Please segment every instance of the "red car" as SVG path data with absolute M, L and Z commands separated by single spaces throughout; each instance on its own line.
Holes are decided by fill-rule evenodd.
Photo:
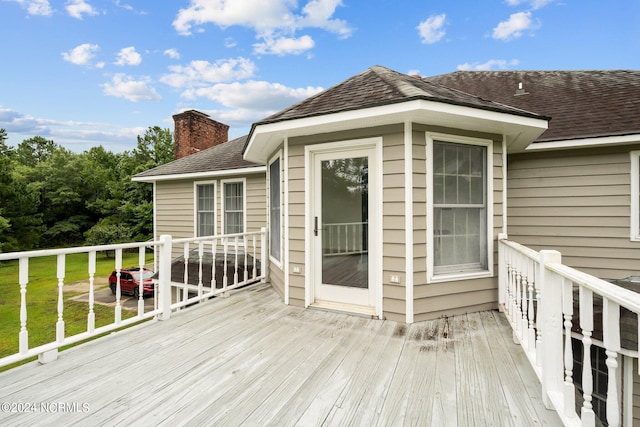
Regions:
M 128 268 L 120 269 L 120 282 L 121 294 L 126 294 L 133 295 L 136 299 L 139 298 L 141 269 L 138 267 L 132 267 Z M 143 291 L 143 297 L 154 295 L 154 284 L 152 278 L 154 274 L 152 270 L 145 268 L 142 269 Z M 115 269 L 109 277 L 109 285 L 111 290 L 114 295 L 116 294 L 117 278 L 117 272 Z

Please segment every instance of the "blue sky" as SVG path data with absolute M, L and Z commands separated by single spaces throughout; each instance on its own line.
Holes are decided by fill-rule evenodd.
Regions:
M 0 58 L 0 128 L 6 128 L 11 146 L 38 134 L 78 153 L 98 145 L 117 153 L 136 146 L 136 136 L 155 125 L 173 130 L 172 115 L 187 109 L 197 109 L 230 126 L 230 138 L 247 134 L 250 124 L 377 64 L 408 74 L 435 75 L 461 70 L 616 69 L 640 69 L 640 0 L 267 0 L 0 0 Z

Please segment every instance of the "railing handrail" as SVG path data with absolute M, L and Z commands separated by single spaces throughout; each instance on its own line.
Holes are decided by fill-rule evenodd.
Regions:
M 90 246 L 82 246 L 67 248 L 45 249 L 28 251 L 16 252 L 0 253 L 0 261 L 6 261 L 24 258 L 30 258 L 60 255 L 64 255 L 90 252 L 94 251 L 97 252 L 112 251 L 118 249 L 131 249 L 156 245 L 160 245 L 161 241 L 146 241 L 144 242 L 135 242 L 114 244 Z
M 590 350 L 594 344 L 599 343 L 606 355 L 607 376 L 606 393 L 606 420 L 609 425 L 618 426 L 623 418 L 625 425 L 632 423 L 632 396 L 628 389 L 623 395 L 617 378 L 621 377 L 618 356 L 628 357 L 639 349 L 623 346 L 621 331 L 625 331 L 626 346 L 634 339 L 628 333 L 634 334 L 636 346 L 638 342 L 638 328 L 630 324 L 630 320 L 622 321 L 622 307 L 632 313 L 631 317 L 637 321 L 640 316 L 640 294 L 563 264 L 561 254 L 556 251 L 536 251 L 509 240 L 502 233 L 499 238 L 499 286 L 500 306 L 504 311 L 514 331 L 514 337 L 521 345 L 541 382 L 543 402 L 550 409 L 555 409 L 565 425 L 595 426 L 596 413 L 591 401 L 596 398 L 595 379 L 592 373 L 593 362 Z M 574 373 L 574 354 L 572 337 L 582 344 L 582 360 L 577 359 L 581 370 Z M 578 411 L 575 405 L 576 386 L 573 381 L 577 376 L 584 401 Z M 624 373 L 631 372 L 630 366 L 625 364 Z M 624 400 L 622 405 L 618 398 L 620 392 Z
M 640 294 L 624 288 L 599 278 L 595 277 L 563 264 L 549 263 L 544 265 L 548 270 L 552 271 L 566 279 L 567 279 L 578 285 L 588 288 L 596 294 L 615 302 L 619 305 L 637 314 L 640 314 Z
M 169 320 L 171 312 L 256 282 L 266 280 L 268 249 L 266 242 L 266 227 L 259 230 L 233 234 L 174 239 L 169 235 L 163 235 L 157 240 L 138 242 L 29 251 L 0 254 L 0 261 L 18 261 L 18 278 L 16 284 L 20 288 L 19 317 L 15 321 L 18 338 L 18 352 L 0 358 L 0 367 L 36 356 L 42 364 L 56 359 L 59 348 L 95 337 L 147 319 Z M 34 258 L 56 256 L 57 272 L 52 273 L 51 288 L 57 292 L 57 306 L 56 337 L 54 341 L 31 347 L 29 341 L 30 330 L 32 326 L 28 304 L 31 287 L 29 277 L 30 260 Z M 86 254 L 86 272 L 88 299 L 87 326 L 85 331 L 68 335 L 66 326 L 68 314 L 65 309 L 67 278 L 67 254 Z M 137 314 L 129 318 L 122 318 L 125 300 L 121 299 L 123 288 L 121 278 L 123 250 L 138 248 L 136 268 L 151 264 L 146 258 L 150 253 L 147 249 L 151 248 L 154 253 L 154 291 L 155 303 L 153 308 L 145 308 L 144 298 L 146 285 L 140 280 L 137 288 L 126 290 L 137 298 Z M 117 278 L 112 291 L 115 295 L 114 317 L 111 323 L 96 327 L 96 293 L 100 288 L 95 285 L 97 252 L 114 251 L 113 268 Z M 174 263 L 183 261 L 174 257 L 173 248 L 182 243 L 184 252 L 184 283 L 172 279 Z M 203 258 L 204 246 L 220 247 L 224 263 L 223 267 L 216 262 L 217 253 L 212 259 Z M 198 252 L 196 256 L 188 257 L 191 243 Z M 179 301 L 172 303 L 172 287 L 180 291 L 175 293 Z M 193 273 L 191 262 L 197 263 L 197 271 Z M 216 282 L 218 273 L 224 278 Z M 190 285 L 194 279 L 198 285 Z
M 233 239 L 237 237 L 253 236 L 257 236 L 263 233 L 262 229 L 257 231 L 251 231 L 247 232 L 217 235 L 202 236 L 185 238 L 180 238 L 172 239 L 173 243 L 178 244 L 184 243 L 201 242 L 210 242 L 217 238 L 217 240 L 224 239 Z

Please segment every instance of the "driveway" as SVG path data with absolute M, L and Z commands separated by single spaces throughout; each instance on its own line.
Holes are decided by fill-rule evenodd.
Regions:
M 107 278 L 96 278 L 94 282 L 94 303 L 115 308 L 116 302 L 116 297 L 112 293 L 108 285 Z M 84 292 L 81 294 L 68 298 L 75 301 L 89 302 L 89 281 L 79 281 L 64 286 L 65 292 Z M 121 295 L 121 305 L 124 309 L 137 310 L 137 301 L 133 296 L 125 295 Z M 145 311 L 151 311 L 154 307 L 154 297 L 148 297 L 144 299 Z

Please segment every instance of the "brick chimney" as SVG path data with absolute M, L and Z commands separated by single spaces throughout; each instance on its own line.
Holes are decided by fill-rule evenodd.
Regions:
M 214 120 L 204 113 L 194 110 L 190 110 L 174 115 L 174 137 L 175 141 L 174 156 L 176 160 L 200 151 L 228 141 L 228 132 L 229 126 Z

